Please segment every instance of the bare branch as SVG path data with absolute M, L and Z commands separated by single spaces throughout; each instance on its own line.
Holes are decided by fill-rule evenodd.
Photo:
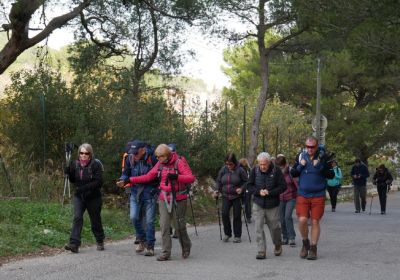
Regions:
M 282 38 L 279 40 L 270 45 L 266 50 L 266 56 L 268 56 L 271 51 L 275 49 L 282 44 L 287 41 L 294 37 L 295 37 L 307 30 L 307 28 L 303 28 L 299 30 L 295 32 L 294 32 L 283 38 Z
M 153 1 L 149 0 L 142 0 L 150 9 L 159 13 L 162 15 L 170 18 L 183 20 L 187 22 L 187 23 L 191 23 L 191 22 L 193 19 L 189 16 L 179 16 L 168 13 L 163 10 L 155 5 Z
M 113 55 L 112 54 L 120 55 L 124 53 L 124 50 L 120 50 L 115 47 L 110 41 L 100 41 L 95 37 L 94 33 L 88 26 L 88 21 L 95 20 L 102 22 L 104 21 L 103 19 L 96 17 L 93 16 L 86 19 L 84 14 L 81 11 L 80 16 L 80 17 L 82 25 L 89 35 L 90 36 L 90 40 L 99 47 L 107 49 L 111 51 L 105 56 L 109 57 Z
M 41 41 L 49 36 L 54 30 L 59 28 L 63 26 L 71 20 L 78 16 L 86 7 L 90 5 L 91 0 L 84 0 L 80 5 L 75 8 L 70 12 L 58 17 L 53 18 L 48 24 L 43 31 L 38 34 L 30 39 L 29 42 L 28 46 L 31 47 L 35 45 Z

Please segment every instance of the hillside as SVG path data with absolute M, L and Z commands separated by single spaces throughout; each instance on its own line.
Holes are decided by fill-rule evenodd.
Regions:
M 36 46 L 27 50 L 19 56 L 15 62 L 0 76 L 0 96 L 2 95 L 4 90 L 11 82 L 10 77 L 12 73 L 24 69 L 33 69 L 38 62 L 38 55 L 46 51 L 44 47 Z M 56 67 L 60 66 L 61 72 L 68 76 L 67 52 L 67 46 L 58 51 L 48 48 L 48 57 L 50 65 Z M 0 49 L 4 47 L 7 41 L 6 33 L 0 33 Z

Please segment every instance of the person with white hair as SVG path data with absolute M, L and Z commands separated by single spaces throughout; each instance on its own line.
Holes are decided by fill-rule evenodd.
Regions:
M 257 157 L 257 165 L 252 168 L 248 182 L 246 187 L 254 194 L 253 203 L 253 214 L 255 222 L 257 246 L 258 250 L 256 257 L 258 259 L 266 259 L 266 239 L 264 229 L 264 222 L 265 220 L 271 234 L 272 241 L 275 246 L 274 252 L 275 256 L 279 256 L 282 254 L 281 231 L 279 208 L 279 195 L 286 190 L 286 183 L 280 168 L 275 167 L 271 160 L 271 156 L 266 152 L 262 152 Z

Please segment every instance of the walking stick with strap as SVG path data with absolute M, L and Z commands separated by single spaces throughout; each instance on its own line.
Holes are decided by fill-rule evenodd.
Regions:
M 218 219 L 219 224 L 220 240 L 222 240 L 222 235 L 221 222 L 220 211 L 219 209 L 218 196 L 216 198 L 216 204 Z
M 181 247 L 183 246 L 182 237 L 180 218 L 178 214 L 177 207 L 176 195 L 175 186 L 175 180 L 170 180 L 166 179 L 171 183 L 171 187 L 172 201 L 173 199 L 172 206 L 172 211 L 175 211 L 175 217 L 178 229 L 178 239 L 181 245 Z
M 191 210 L 193 221 L 193 222 L 195 229 L 195 233 L 197 237 L 198 235 L 197 228 L 195 220 L 194 209 L 193 211 L 192 201 L 191 194 L 189 190 L 187 190 L 190 204 Z
M 65 197 L 67 194 L 68 191 L 68 198 L 71 198 L 70 183 L 69 179 L 68 174 L 64 174 L 64 185 L 62 201 L 62 207 L 64 204 Z M 73 148 L 73 144 L 68 144 L 65 144 L 65 152 L 66 166 L 68 166 L 70 165 L 71 153 Z
M 246 227 L 249 239 L 250 244 L 251 243 L 251 239 L 250 235 L 247 221 L 245 213 L 245 210 L 240 196 L 239 198 L 238 197 L 242 211 L 245 222 Z

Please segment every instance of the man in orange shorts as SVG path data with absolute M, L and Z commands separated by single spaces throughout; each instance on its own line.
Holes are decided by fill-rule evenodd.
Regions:
M 315 137 L 309 136 L 306 140 L 306 151 L 300 153 L 297 164 L 294 171 L 299 174 L 299 179 L 298 196 L 296 202 L 296 211 L 299 221 L 299 230 L 302 237 L 303 246 L 301 247 L 300 257 L 304 259 L 313 260 L 317 260 L 317 245 L 320 234 L 320 224 L 319 222 L 324 213 L 325 203 L 326 181 L 325 175 L 329 167 L 327 163 L 320 158 L 324 156 L 322 151 L 320 152 L 318 141 Z M 309 239 L 308 219 L 311 218 L 311 234 Z

